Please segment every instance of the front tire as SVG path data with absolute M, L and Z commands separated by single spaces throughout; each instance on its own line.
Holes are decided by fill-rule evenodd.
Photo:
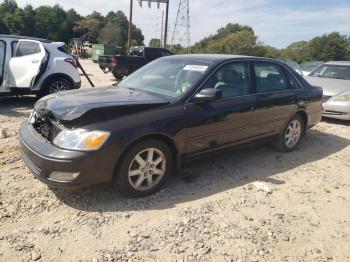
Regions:
M 282 152 L 290 152 L 294 150 L 299 144 L 304 134 L 305 126 L 304 120 L 300 117 L 301 116 L 297 114 L 293 116 L 293 117 L 287 124 L 284 129 L 281 135 L 277 144 L 277 148 Z
M 116 171 L 116 186 L 123 195 L 134 197 L 143 197 L 155 193 L 162 187 L 169 177 L 173 169 L 174 162 L 172 152 L 167 144 L 160 140 L 152 139 L 144 140 L 136 144 L 129 148 L 122 159 L 120 164 Z

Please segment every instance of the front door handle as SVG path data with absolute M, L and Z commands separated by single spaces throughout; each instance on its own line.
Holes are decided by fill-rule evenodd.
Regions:
M 33 62 L 31 63 L 35 64 L 39 62 L 39 60 L 35 60 L 37 59 L 31 61 Z
M 250 109 L 252 111 L 256 110 L 255 109 L 255 106 L 252 105 Z

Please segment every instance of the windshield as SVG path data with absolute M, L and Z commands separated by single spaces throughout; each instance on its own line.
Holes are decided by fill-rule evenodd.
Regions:
M 302 70 L 303 71 L 310 72 L 323 63 L 323 61 L 311 61 L 309 62 L 305 62 L 300 65 L 300 66 Z
M 157 60 L 143 67 L 122 81 L 118 86 L 151 92 L 157 94 L 173 98 L 176 98 L 184 94 L 197 84 L 202 77 L 211 65 L 212 64 L 199 61 L 183 60 L 177 60 L 173 59 L 171 60 Z
M 346 80 L 350 80 L 350 66 L 342 65 L 330 65 L 324 64 L 315 69 L 314 71 L 310 73 L 310 76 L 324 77 L 329 78 L 342 79 Z

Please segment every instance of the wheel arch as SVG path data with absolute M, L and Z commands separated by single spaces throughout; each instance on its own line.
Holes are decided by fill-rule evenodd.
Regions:
M 45 78 L 42 83 L 40 87 L 40 90 L 44 89 L 49 81 L 50 81 L 56 78 L 63 78 L 68 81 L 69 81 L 72 86 L 73 89 L 74 87 L 74 81 L 69 75 L 62 73 L 56 73 L 51 75 L 50 75 Z
M 304 123 L 304 133 L 307 129 L 308 125 L 308 116 L 305 110 L 299 109 L 301 110 L 299 110 L 294 114 L 298 114 L 302 119 Z

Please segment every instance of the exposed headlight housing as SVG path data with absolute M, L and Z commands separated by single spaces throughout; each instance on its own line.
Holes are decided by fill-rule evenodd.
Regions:
M 341 94 L 333 99 L 335 100 L 333 101 L 350 101 L 350 93 L 346 92 L 348 93 L 342 94 Z
M 52 143 L 61 148 L 66 149 L 72 150 L 91 151 L 100 149 L 110 136 L 110 132 L 102 131 L 90 131 L 83 129 L 78 129 L 72 130 L 64 129 L 57 135 Z

